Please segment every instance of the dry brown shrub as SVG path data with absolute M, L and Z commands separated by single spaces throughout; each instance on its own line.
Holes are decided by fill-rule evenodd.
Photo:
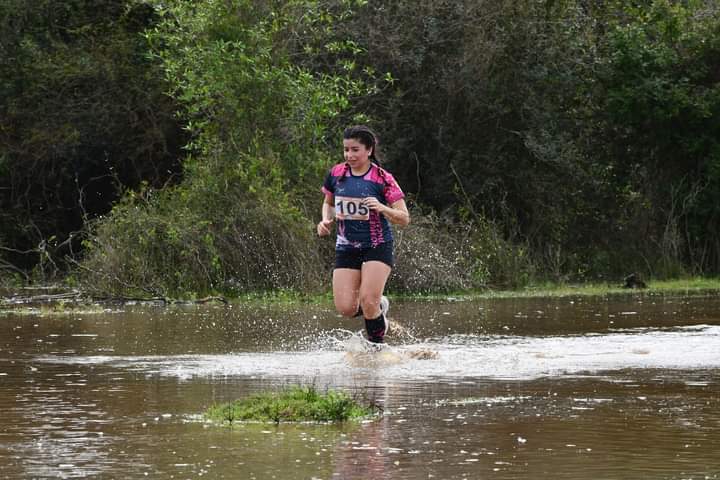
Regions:
M 411 224 L 407 228 L 395 230 L 395 266 L 389 282 L 389 289 L 396 291 L 410 293 L 448 292 L 481 287 L 484 281 L 483 267 L 473 252 L 468 230 L 433 214 L 427 215 L 413 211 Z

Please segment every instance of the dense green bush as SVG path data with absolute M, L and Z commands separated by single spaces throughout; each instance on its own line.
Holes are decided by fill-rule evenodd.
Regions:
M 325 279 L 323 264 L 315 247 L 313 226 L 286 198 L 272 190 L 252 187 L 256 180 L 250 179 L 239 162 L 234 167 L 228 164 L 222 169 L 210 169 L 197 165 L 188 181 L 177 187 L 157 192 L 152 190 L 130 195 L 114 209 L 110 216 L 97 222 L 95 234 L 87 246 L 87 253 L 80 276 L 86 289 L 118 295 L 136 294 L 168 297 L 189 296 L 202 296 L 213 293 L 236 294 L 241 292 L 286 289 L 310 291 L 319 289 Z
M 180 147 L 187 141 L 173 114 L 177 106 L 164 92 L 167 88 L 156 62 L 148 58 L 148 46 L 141 33 L 156 21 L 154 11 L 146 2 L 131 0 L 101 0 L 90 2 L 83 0 L 4 0 L 0 5 L 0 230 L 3 234 L 5 248 L 0 249 L 0 269 L 32 271 L 36 266 L 37 280 L 42 281 L 56 273 L 63 273 L 63 256 L 77 254 L 80 231 L 86 218 L 107 212 L 125 188 L 135 188 L 145 181 L 159 188 L 179 173 Z
M 625 249 L 643 257 L 646 269 L 659 276 L 674 276 L 685 271 L 717 273 L 720 266 L 720 246 L 716 241 L 720 227 L 720 212 L 717 207 L 720 196 L 720 121 L 720 78 L 717 67 L 720 56 L 720 7 L 714 2 L 657 0 L 636 6 L 633 2 L 621 2 L 623 15 L 609 21 L 608 31 L 594 76 L 594 120 L 599 126 L 591 144 L 594 154 L 612 172 L 619 199 L 624 199 L 628 214 L 620 224 L 623 230 L 614 232 Z
M 314 290 L 326 271 L 308 214 L 317 215 L 320 203 L 319 188 L 325 168 L 332 162 L 325 151 L 325 136 L 331 128 L 333 118 L 347 103 L 347 96 L 360 91 L 362 85 L 340 75 L 316 75 L 293 64 L 286 40 L 294 31 L 326 28 L 327 19 L 316 1 L 288 1 L 271 8 L 266 2 L 248 0 L 191 2 L 178 0 L 156 5 L 162 22 L 146 35 L 162 65 L 175 98 L 185 106 L 184 118 L 193 139 L 188 148 L 194 154 L 184 161 L 186 180 L 178 186 L 138 202 L 132 195 L 107 218 L 97 224 L 84 270 L 92 272 L 91 283 L 118 292 L 145 289 L 168 295 L 201 294 L 215 291 L 232 292 L 285 288 Z

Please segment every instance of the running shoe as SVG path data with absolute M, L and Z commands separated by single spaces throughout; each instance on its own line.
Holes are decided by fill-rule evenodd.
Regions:
M 384 294 L 381 298 L 380 303 L 381 312 L 383 315 L 387 315 L 389 311 L 389 300 Z
M 388 314 L 390 305 L 389 304 L 389 300 L 384 294 L 381 298 L 380 303 L 381 313 L 383 317 L 385 325 L 385 330 L 384 335 L 388 334 L 389 328 L 389 323 Z

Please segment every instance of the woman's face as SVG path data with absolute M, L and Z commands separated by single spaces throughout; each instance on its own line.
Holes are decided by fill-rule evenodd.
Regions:
M 345 161 L 350 164 L 351 168 L 356 169 L 361 169 L 370 163 L 370 157 L 372 150 L 356 139 L 343 139 L 344 157 Z

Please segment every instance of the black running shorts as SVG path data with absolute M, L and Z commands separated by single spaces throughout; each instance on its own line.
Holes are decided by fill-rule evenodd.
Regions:
M 393 242 L 384 242 L 375 247 L 368 248 L 354 249 L 336 250 L 336 259 L 335 268 L 347 268 L 360 270 L 364 262 L 371 261 L 380 261 L 391 267 L 394 265 L 393 246 Z

